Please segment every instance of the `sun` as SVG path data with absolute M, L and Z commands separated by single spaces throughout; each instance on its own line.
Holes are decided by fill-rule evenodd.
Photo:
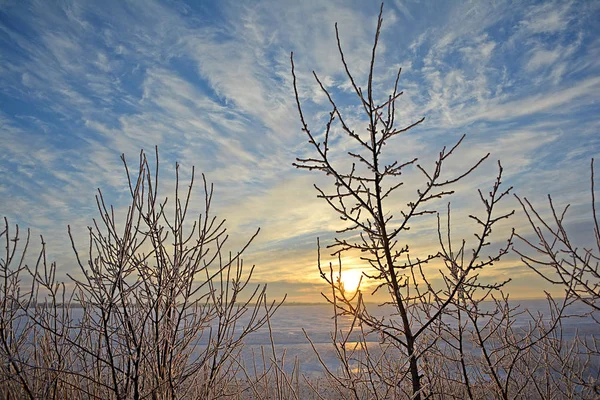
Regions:
M 346 270 L 342 272 L 341 277 L 341 282 L 345 291 L 350 292 L 355 292 L 358 288 L 360 281 L 361 281 L 362 271 L 357 269 L 352 269 L 350 270 Z

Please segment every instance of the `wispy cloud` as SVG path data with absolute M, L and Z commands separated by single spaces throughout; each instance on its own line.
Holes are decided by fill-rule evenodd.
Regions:
M 193 165 L 216 184 L 215 210 L 228 220 L 234 248 L 259 225 L 263 231 L 247 257 L 257 264 L 257 278 L 282 290 L 296 291 L 298 299 L 318 298 L 315 237 L 331 242 L 334 230 L 344 224 L 316 196 L 311 183 L 327 184 L 323 178 L 292 169 L 293 159 L 311 152 L 299 126 L 292 90 L 289 57 L 294 50 L 301 98 L 315 134 L 331 108 L 311 76 L 313 69 L 332 92 L 357 132 L 364 132 L 364 120 L 340 62 L 333 24 L 337 21 L 346 57 L 359 85 L 365 85 L 379 5 L 344 1 L 311 2 L 273 1 L 256 2 L 112 1 L 107 3 L 73 0 L 59 3 L 31 0 L 2 2 L 0 15 L 0 128 L 3 150 L 0 154 L 0 213 L 49 237 L 49 247 L 67 273 L 71 262 L 65 227 L 68 222 L 83 235 L 94 214 L 95 188 L 102 188 L 108 201 L 121 211 L 126 207 L 121 152 L 134 163 L 141 148 L 151 152 L 158 145 L 167 189 L 172 188 L 172 166 L 179 161 L 186 176 Z M 488 151 L 506 167 L 506 180 L 528 195 L 546 191 L 582 205 L 574 208 L 574 221 L 585 221 L 581 192 L 587 193 L 588 158 L 598 155 L 598 92 L 600 88 L 600 39 L 595 28 L 600 12 L 597 2 L 527 2 L 515 4 L 502 1 L 415 2 L 402 0 L 386 4 L 374 83 L 380 99 L 386 98 L 398 67 L 403 66 L 398 117 L 404 124 L 426 116 L 423 126 L 398 138 L 390 148 L 393 157 L 408 159 L 418 155 L 426 165 L 443 145 L 453 144 L 465 131 L 470 136 L 448 172 L 460 171 Z M 471 193 L 491 183 L 496 167 L 492 161 L 470 180 L 457 187 L 457 195 L 451 200 L 458 213 L 476 207 Z M 398 210 L 420 184 L 418 173 L 407 176 L 406 191 L 388 206 Z M 426 250 L 431 242 L 432 224 L 425 223 L 409 240 Z M 334 133 L 338 163 L 355 144 Z M 515 260 L 510 274 L 526 276 L 527 272 Z M 203 208 L 200 192 L 193 210 Z

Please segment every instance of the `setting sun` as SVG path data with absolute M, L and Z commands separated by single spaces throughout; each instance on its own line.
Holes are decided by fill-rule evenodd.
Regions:
M 355 292 L 358 288 L 360 281 L 361 281 L 362 271 L 357 269 L 351 270 L 346 270 L 342 272 L 341 277 L 341 282 L 345 290 L 349 292 Z

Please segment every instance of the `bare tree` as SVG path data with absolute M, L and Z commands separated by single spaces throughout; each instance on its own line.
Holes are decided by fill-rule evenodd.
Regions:
M 204 210 L 197 218 L 189 219 L 194 178 L 193 168 L 188 188 L 181 189 L 177 164 L 174 198 L 159 199 L 158 150 L 154 170 L 142 150 L 137 173 L 131 173 L 123 155 L 123 160 L 129 184 L 130 204 L 123 217 L 111 206 L 107 206 L 101 190 L 96 197 L 100 216 L 89 229 L 89 242 L 84 256 L 76 244 L 75 235 L 68 231 L 81 273 L 69 276 L 73 290 L 68 292 L 65 285 L 56 281 L 57 264 L 47 262 L 44 246 L 35 266 L 29 268 L 24 265 L 24 256 L 15 262 L 16 235 L 11 244 L 7 223 L 1 237 L 6 236 L 6 256 L 1 266 L 4 293 L 0 326 L 0 344 L 2 348 L 2 379 L 14 382 L 4 393 L 10 397 L 51 398 L 55 397 L 132 399 L 217 398 L 239 392 L 238 373 L 243 366 L 239 359 L 245 337 L 268 323 L 270 317 L 281 303 L 266 302 L 266 286 L 250 285 L 253 268 L 244 268 L 241 256 L 258 232 L 235 254 L 224 252 L 228 237 L 223 221 L 211 215 L 213 188 L 203 176 Z M 32 286 L 25 292 L 20 277 L 27 269 Z
M 36 387 L 35 381 L 25 363 L 29 357 L 31 349 L 28 345 L 28 337 L 35 326 L 22 312 L 22 307 L 27 307 L 35 301 L 34 290 L 26 286 L 22 276 L 27 273 L 24 261 L 29 246 L 30 234 L 28 230 L 24 245 L 20 249 L 18 245 L 22 239 L 19 234 L 19 229 L 17 225 L 13 234 L 7 219 L 4 217 L 4 226 L 0 234 L 0 238 L 4 243 L 4 249 L 0 263 L 0 287 L 1 293 L 0 310 L 0 395 L 5 398 L 27 397 L 31 399 L 35 398 Z
M 464 137 L 451 147 L 442 149 L 431 169 L 426 169 L 415 159 L 385 163 L 384 148 L 396 137 L 422 123 L 423 118 L 403 127 L 397 127 L 396 104 L 402 94 L 398 89 L 401 70 L 398 70 L 393 88 L 383 101 L 377 102 L 374 90 L 374 73 L 376 54 L 382 23 L 383 4 L 379 14 L 366 88 L 359 87 L 347 63 L 336 24 L 336 32 L 339 54 L 347 76 L 356 95 L 367 124 L 366 134 L 350 126 L 343 111 L 337 104 L 332 93 L 313 71 L 314 78 L 329 101 L 331 110 L 322 135 L 315 134 L 307 124 L 297 86 L 297 81 L 292 53 L 291 60 L 295 94 L 302 128 L 314 150 L 314 157 L 298 158 L 295 164 L 297 168 L 320 172 L 334 178 L 333 188 L 328 190 L 316 186 L 318 197 L 324 199 L 349 225 L 338 233 L 358 232 L 353 238 L 336 238 L 332 247 L 336 256 L 349 252 L 360 252 L 362 261 L 371 268 L 371 272 L 364 274 L 364 278 L 376 281 L 377 290 L 387 290 L 391 301 L 385 303 L 394 305 L 399 320 L 379 318 L 369 313 L 360 290 L 353 294 L 344 289 L 341 279 L 341 257 L 338 277 L 333 272 L 333 266 L 327 271 L 319 265 L 321 276 L 331 287 L 332 293 L 327 298 L 334 305 L 336 314 L 351 315 L 358 323 L 378 332 L 403 353 L 407 360 L 406 371 L 397 375 L 396 386 L 403 388 L 407 373 L 410 389 L 406 394 L 413 399 L 421 399 L 428 391 L 423 380 L 423 360 L 437 339 L 431 333 L 436 331 L 445 312 L 460 296 L 463 300 L 471 288 L 498 289 L 504 284 L 477 285 L 478 272 L 499 260 L 509 249 L 512 237 L 497 253 L 484 258 L 483 250 L 489 243 L 492 226 L 513 213 L 496 215 L 493 208 L 511 189 L 499 190 L 501 170 L 489 199 L 481 198 L 486 208 L 483 218 L 471 216 L 481 227 L 481 232 L 476 234 L 477 244 L 470 259 L 460 264 L 456 260 L 464 255 L 464 246 L 457 252 L 443 246 L 440 252 L 420 258 L 412 256 L 409 246 L 400 242 L 409 229 L 409 224 L 419 217 L 437 212 L 430 205 L 434 200 L 444 198 L 454 193 L 451 186 L 467 176 L 489 157 L 488 153 L 465 171 L 449 178 L 441 177 L 445 162 L 456 152 Z M 417 189 L 413 199 L 396 213 L 386 206 L 403 188 L 402 173 L 409 167 L 415 167 L 423 176 L 424 184 Z M 423 269 L 424 265 L 439 257 L 445 261 L 449 272 L 443 276 L 448 285 L 445 291 L 431 285 Z M 347 165 L 341 168 L 339 159 L 343 157 L 330 146 L 330 138 L 337 133 L 353 141 L 358 150 L 347 151 Z M 348 386 L 353 397 L 361 397 L 351 382 Z M 345 346 L 343 340 L 338 343 L 343 352 Z M 379 381 L 388 381 L 390 377 L 379 377 Z
M 548 195 L 549 207 L 552 213 L 550 221 L 544 219 L 526 198 L 521 199 L 517 196 L 520 203 L 536 236 L 538 244 L 528 239 L 523 235 L 517 235 L 531 250 L 535 250 L 538 256 L 530 256 L 519 250 L 515 250 L 521 257 L 523 262 L 549 283 L 564 287 L 568 296 L 574 297 L 583 302 L 596 311 L 600 311 L 600 232 L 595 201 L 594 166 L 594 159 L 591 159 L 591 192 L 592 220 L 594 224 L 594 248 L 580 248 L 570 240 L 564 224 L 564 220 L 569 204 L 560 212 L 555 209 L 552 197 Z
M 593 224 L 592 247 L 582 248 L 570 238 L 566 228 L 565 218 L 569 208 L 568 204 L 562 211 L 556 209 L 552 197 L 548 194 L 548 203 L 551 214 L 550 218 L 546 218 L 525 198 L 516 197 L 520 203 L 534 233 L 533 240 L 522 234 L 516 235 L 528 250 L 514 249 L 525 264 L 550 284 L 564 288 L 566 299 L 583 304 L 588 308 L 583 315 L 593 319 L 600 328 L 599 310 L 600 312 L 600 232 L 596 207 L 594 167 L 594 158 L 590 166 L 591 174 L 591 220 Z M 563 366 L 555 368 L 563 378 L 561 388 L 569 388 L 571 384 L 580 389 L 574 389 L 574 393 L 583 397 L 588 390 L 590 398 L 600 395 L 600 337 L 594 335 L 584 336 L 577 335 L 572 341 L 556 340 L 548 349 Z M 565 352 L 566 347 L 570 350 Z

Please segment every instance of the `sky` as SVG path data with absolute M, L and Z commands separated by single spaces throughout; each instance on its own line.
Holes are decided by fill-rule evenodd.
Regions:
M 46 240 L 50 258 L 57 261 L 59 279 L 78 272 L 66 229 L 70 224 L 79 247 L 85 248 L 87 227 L 97 215 L 95 193 L 101 187 L 106 201 L 122 214 L 127 206 L 127 185 L 120 154 L 135 164 L 141 148 L 152 154 L 158 145 L 165 194 L 173 187 L 175 162 L 180 162 L 182 177 L 189 177 L 192 165 L 216 185 L 213 211 L 226 220 L 233 252 L 260 227 L 260 233 L 245 255 L 245 263 L 257 265 L 252 282 L 268 284 L 270 298 L 280 298 L 287 292 L 289 302 L 320 301 L 321 282 L 316 268 L 318 236 L 325 247 L 345 224 L 317 195 L 313 185 L 329 183 L 318 174 L 294 169 L 295 158 L 314 155 L 299 122 L 292 84 L 290 54 L 293 50 L 300 96 L 310 127 L 320 133 L 331 107 L 311 76 L 315 70 L 358 132 L 367 129 L 337 52 L 334 25 L 337 21 L 346 58 L 360 86 L 365 84 L 380 4 L 368 1 L 52 1 L 0 0 L 0 215 Z M 504 183 L 520 196 L 529 198 L 547 216 L 547 194 L 551 193 L 558 207 L 572 204 L 567 217 L 569 231 L 582 247 L 591 244 L 590 159 L 600 155 L 600 5 L 599 1 L 440 1 L 394 0 L 385 3 L 374 78 L 376 95 L 383 99 L 390 93 L 397 68 L 403 67 L 399 88 L 405 92 L 395 107 L 401 126 L 425 117 L 425 123 L 398 137 L 386 149 L 386 157 L 406 161 L 418 156 L 420 164 L 429 167 L 443 146 L 451 146 L 465 133 L 466 139 L 448 165 L 448 174 L 458 173 L 490 151 L 490 157 L 474 174 L 453 187 L 457 194 L 436 205 L 443 212 L 447 200 L 452 203 L 455 240 L 473 241 L 473 226 L 467 215 L 482 212 L 476 189 L 489 190 L 494 181 L 499 159 L 504 167 Z M 489 281 L 513 278 L 506 290 L 515 298 L 538 298 L 548 287 L 513 254 L 483 273 Z M 437 242 L 436 218 L 424 218 L 413 223 L 410 235 L 401 238 L 418 254 L 433 250 Z M 525 236 L 532 234 L 515 198 L 507 198 L 500 209 L 517 213 L 494 232 L 495 243 L 503 243 L 512 227 Z M 399 197 L 387 204 L 397 216 L 422 182 L 417 170 L 411 170 Z M 345 152 L 352 150 L 350 141 L 334 129 L 332 151 L 343 166 Z M 344 258 L 345 268 L 368 271 L 355 254 Z M 204 199 L 198 184 L 191 209 L 201 212 Z M 440 277 L 435 264 L 428 271 L 434 281 Z

